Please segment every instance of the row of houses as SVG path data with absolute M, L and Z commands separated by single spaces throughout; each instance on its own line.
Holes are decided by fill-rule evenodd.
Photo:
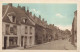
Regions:
M 47 24 L 47 20 L 46 22 L 43 18 L 41 21 L 41 17 L 40 14 L 38 18 L 35 14 L 33 15 L 32 16 L 32 11 L 31 13 L 27 7 L 27 12 L 26 9 L 24 6 L 22 7 L 18 5 L 19 6 L 15 7 L 11 4 L 13 3 L 8 3 L 10 4 L 4 5 L 2 7 L 2 38 L 3 36 L 2 41 L 2 45 L 3 43 L 2 48 L 4 48 L 5 49 L 15 47 L 17 46 L 22 47 L 26 46 L 27 47 L 31 47 L 35 45 L 44 43 L 57 39 L 61 39 L 64 35 L 65 31 L 60 30 L 58 27 L 54 26 L 54 24 Z M 71 31 L 66 31 L 69 32 Z

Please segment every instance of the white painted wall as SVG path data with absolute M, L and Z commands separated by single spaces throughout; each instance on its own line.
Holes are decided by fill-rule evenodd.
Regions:
M 6 29 L 6 24 L 9 24 L 11 28 L 12 27 L 13 27 L 14 24 L 3 22 L 2 23 L 2 47 L 4 47 L 4 36 L 7 36 L 8 37 L 7 40 L 7 46 L 9 46 L 9 37 L 15 37 L 16 36 L 11 33 L 9 34 L 11 35 L 6 35 L 6 31 L 5 33 Z M 21 25 L 17 25 L 17 33 L 16 37 L 18 37 L 18 45 L 20 45 L 20 29 L 21 31 L 20 26 Z

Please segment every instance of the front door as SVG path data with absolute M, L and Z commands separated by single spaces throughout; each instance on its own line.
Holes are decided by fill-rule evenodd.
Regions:
M 7 37 L 4 37 L 4 49 L 6 49 L 7 45 Z

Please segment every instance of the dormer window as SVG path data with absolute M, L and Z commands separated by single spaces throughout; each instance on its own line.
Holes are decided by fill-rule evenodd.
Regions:
M 23 19 L 23 22 L 26 23 L 27 23 L 27 19 Z
M 9 18 L 11 22 L 16 22 L 16 14 L 13 12 L 8 13 L 7 15 Z
M 12 21 L 15 22 L 15 16 L 11 17 L 13 18 Z
M 27 23 L 27 19 L 25 19 L 25 23 Z

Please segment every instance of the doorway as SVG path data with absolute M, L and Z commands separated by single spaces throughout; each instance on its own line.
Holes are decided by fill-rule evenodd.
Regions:
M 4 49 L 8 48 L 7 47 L 7 37 L 4 37 Z
M 23 36 L 21 36 L 21 48 L 23 45 Z

